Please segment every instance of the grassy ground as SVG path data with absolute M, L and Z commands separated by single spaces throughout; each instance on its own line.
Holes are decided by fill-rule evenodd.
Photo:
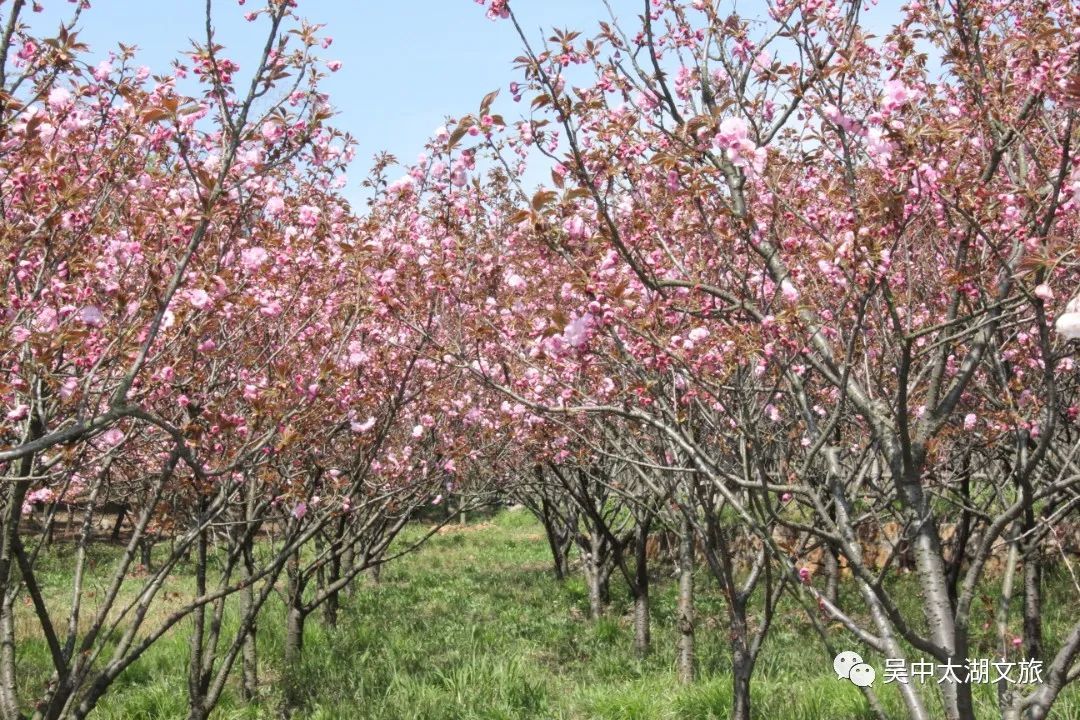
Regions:
M 730 683 L 722 605 L 711 582 L 700 576 L 698 645 L 700 681 L 684 689 L 676 683 L 674 671 L 674 583 L 663 580 L 654 588 L 654 652 L 642 662 L 633 658 L 625 593 L 613 582 L 616 599 L 609 618 L 589 622 L 584 584 L 575 578 L 560 586 L 550 575 L 548 550 L 539 526 L 524 513 L 504 513 L 491 520 L 441 533 L 420 551 L 387 566 L 378 587 L 365 582 L 343 611 L 337 630 L 326 630 L 312 617 L 306 638 L 303 685 L 311 689 L 307 717 L 320 719 L 421 720 L 581 719 L 648 720 L 726 718 L 730 707 Z M 778 618 L 754 676 L 755 717 L 800 720 L 870 718 L 862 695 L 848 682 L 836 680 L 829 659 L 804 618 L 792 607 Z M 182 626 L 124 675 L 94 716 L 111 720 L 184 717 L 186 640 Z M 268 717 L 274 704 L 275 663 L 280 654 L 280 606 L 273 606 L 259 628 L 266 698 L 259 706 L 243 707 L 235 692 L 225 698 L 217 718 Z M 1080 610 L 1075 588 L 1055 580 L 1044 621 L 1053 636 Z M 36 638 L 23 638 L 18 649 L 23 666 L 44 667 L 48 659 Z M 1051 716 L 1060 720 L 1080 720 L 1080 692 L 1072 690 Z M 892 686 L 881 686 L 877 688 L 890 711 L 900 717 L 899 698 Z M 994 689 L 985 685 L 977 697 L 986 717 L 993 717 Z M 62 588 L 60 572 L 44 578 Z M 980 656 L 991 656 L 989 644 L 976 649 Z M 881 673 L 882 659 L 869 659 Z M 834 642 L 845 645 L 839 631 Z

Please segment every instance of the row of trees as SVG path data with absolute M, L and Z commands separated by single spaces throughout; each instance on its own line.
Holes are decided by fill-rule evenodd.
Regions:
M 596 36 L 558 30 L 535 47 L 504 3 L 488 11 L 513 23 L 525 48 L 513 94 L 532 106 L 527 118 L 509 128 L 485 106 L 459 121 L 442 149 L 449 165 L 483 155 L 494 169 L 448 196 L 436 173 L 418 172 L 399 203 L 445 219 L 478 260 L 473 274 L 447 286 L 454 316 L 429 336 L 457 365 L 504 398 L 498 411 L 522 433 L 534 426 L 517 474 L 557 553 L 571 540 L 579 543 L 595 607 L 614 568 L 631 589 L 639 653 L 649 644 L 644 540 L 659 518 L 681 531 L 684 558 L 697 543 L 727 600 L 736 718 L 748 718 L 754 666 L 781 595 L 800 601 L 822 635 L 825 658 L 842 641 L 817 618 L 841 623 L 845 636 L 884 656 L 964 664 L 982 643 L 982 623 L 994 623 L 997 653 L 1044 661 L 1042 681 L 1026 686 L 999 685 L 1000 716 L 1044 718 L 1063 687 L 1079 676 L 1080 624 L 1050 640 L 1041 624 L 1046 565 L 1069 563 L 1067 543 L 1077 512 L 1077 401 L 1068 299 L 1077 286 L 1075 250 L 1079 212 L 1080 14 L 1068 3 L 910 3 L 887 37 L 870 36 L 860 2 L 769 3 L 767 17 L 741 18 L 715 3 L 644 2 L 638 28 L 604 23 Z M 899 684 L 909 717 L 972 718 L 972 684 L 946 678 L 936 699 Z M 525 189 L 522 168 L 539 155 L 554 165 L 550 187 Z M 896 576 L 908 562 L 921 591 L 917 613 L 899 599 Z M 865 556 L 865 537 L 896 534 L 892 556 Z M 980 598 L 996 586 L 997 608 L 989 618 Z M 873 689 L 865 688 L 869 704 L 884 716 Z
M 245 76 L 215 40 L 208 3 L 205 38 L 167 74 L 151 76 L 125 47 L 93 66 L 76 32 L 80 8 L 53 38 L 33 38 L 23 22 L 26 2 L 3 3 L 0 169 L 3 252 L 0 469 L 4 474 L 0 560 L 0 718 L 81 718 L 89 714 L 118 677 L 178 623 L 189 633 L 189 718 L 207 718 L 239 665 L 246 697 L 259 691 L 256 622 L 276 593 L 286 605 L 284 709 L 291 712 L 302 696 L 295 684 L 305 621 L 320 607 L 327 622 L 335 622 L 339 599 L 359 573 L 388 559 L 387 548 L 419 506 L 428 504 L 455 476 L 454 462 L 436 436 L 457 435 L 461 424 L 441 410 L 453 383 L 429 357 L 426 337 L 412 329 L 431 325 L 432 311 L 407 277 L 379 271 L 381 216 L 358 217 L 340 194 L 343 169 L 354 154 L 352 138 L 327 124 L 332 111 L 317 85 L 324 72 L 322 32 L 295 16 L 292 1 L 272 2 L 250 18 L 265 29 L 265 45 Z M 68 602 L 59 607 L 44 596 L 39 575 L 46 544 L 65 515 L 70 555 Z M 130 531 L 105 578 L 91 566 L 99 516 L 109 505 L 128 509 Z M 53 666 L 52 680 L 40 690 L 22 676 L 16 634 L 44 637 Z M 195 588 L 176 603 L 169 582 L 193 575 Z M 102 592 L 85 593 L 90 573 Z
M 559 577 L 570 573 L 569 548 L 578 547 L 594 615 L 604 613 L 612 576 L 624 579 L 634 602 L 635 651 L 649 652 L 650 543 L 667 527 L 679 560 L 679 676 L 694 677 L 694 555 L 724 592 L 736 720 L 748 719 L 755 665 L 781 601 L 800 603 L 821 638 L 823 663 L 854 640 L 884 656 L 960 661 L 975 655 L 990 621 L 997 651 L 1045 661 L 1040 683 L 998 687 L 1002 718 L 1042 718 L 1079 671 L 1080 623 L 1051 638 L 1040 625 L 1046 570 L 1070 562 L 1064 538 L 1080 504 L 1071 314 L 1080 196 L 1080 13 L 1067 2 L 908 4 L 890 35 L 870 36 L 859 1 L 770 2 L 764 16 L 741 18 L 715 2 L 644 1 L 638 27 L 605 22 L 594 36 L 561 29 L 537 46 L 518 28 L 524 50 L 511 94 L 531 107 L 514 123 L 494 112 L 495 94 L 431 139 L 422 157 L 391 183 L 391 158 L 381 158 L 368 182 L 375 198 L 361 215 L 339 195 L 353 140 L 331 127 L 328 99 L 319 93 L 321 30 L 296 19 L 291 1 L 274 0 L 252 17 L 266 28 L 266 46 L 246 79 L 215 41 L 208 9 L 206 38 L 166 76 L 148 77 L 125 51 L 90 67 L 71 21 L 55 39 L 29 36 L 18 0 L 6 4 L 0 53 L 0 200 L 4 226 L 1 469 L 5 477 L 0 560 L 0 717 L 85 717 L 124 670 L 181 621 L 191 630 L 188 679 L 190 718 L 206 718 L 237 671 L 248 696 L 259 689 L 255 625 L 277 592 L 286 611 L 284 713 L 303 703 L 294 672 L 309 617 L 335 623 L 340 597 L 361 572 L 412 546 L 389 546 L 417 510 L 452 493 L 515 495 L 544 522 Z M 134 517 L 104 594 L 89 605 L 82 592 L 96 518 L 106 498 L 127 503 Z M 64 510 L 73 516 L 70 603 L 60 611 L 46 603 L 36 573 L 48 537 Z M 909 718 L 974 718 L 971 684 L 947 681 L 929 690 L 899 684 Z M 48 643 L 55 676 L 36 697 L 21 696 L 15 627 L 27 624 Z M 159 613 L 168 579 L 194 568 L 195 591 Z M 917 613 L 897 597 L 908 565 L 922 590 Z M 530 166 L 552 166 L 550 186 L 527 188 Z M 866 552 L 873 534 L 894 538 L 893 552 Z M 494 1 L 487 13 L 516 25 L 511 7 Z M 993 619 L 979 603 L 992 587 L 998 599 Z M 873 688 L 863 688 L 871 708 L 885 716 Z

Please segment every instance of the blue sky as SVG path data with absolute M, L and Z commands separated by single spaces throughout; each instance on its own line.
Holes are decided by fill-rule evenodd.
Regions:
M 310 21 L 326 25 L 323 32 L 335 38 L 332 46 L 323 52 L 326 58 L 343 61 L 342 70 L 328 77 L 324 85 L 340 115 L 333 122 L 358 138 L 358 151 L 345 192 L 354 201 L 364 197 L 359 185 L 377 151 L 388 150 L 405 163 L 413 162 L 426 140 L 446 117 L 475 112 L 483 95 L 499 87 L 502 91 L 494 109 L 511 121 L 528 111 L 527 103 L 512 104 L 506 87 L 519 76 L 511 64 L 523 49 L 511 22 L 487 20 L 483 7 L 472 0 L 298 0 L 298 13 Z M 203 39 L 204 0 L 92 0 L 92 8 L 82 14 L 80 39 L 90 45 L 94 57 L 102 57 L 119 42 L 139 46 L 139 63 L 166 74 L 171 60 L 190 47 L 190 38 Z M 609 18 L 603 0 L 514 0 L 513 8 L 532 43 L 550 34 L 551 27 L 579 29 L 594 33 L 598 21 Z M 214 0 L 214 20 L 218 42 L 227 48 L 226 55 L 240 64 L 242 71 L 253 63 L 265 40 L 265 20 L 247 23 L 242 14 L 264 5 L 263 0 L 248 0 L 242 8 L 235 0 Z M 72 5 L 66 0 L 43 0 L 45 13 L 23 15 L 37 34 L 53 34 L 61 18 L 70 16 Z M 897 15 L 898 0 L 883 0 L 863 18 L 869 29 L 883 35 Z M 644 0 L 608 0 L 627 29 L 636 29 Z M 538 182 L 547 174 L 529 169 Z M 754 5 L 740 7 L 753 12 Z
M 426 140 L 446 117 L 474 112 L 485 94 L 499 87 L 503 89 L 496 107 L 509 120 L 519 115 L 505 88 L 517 77 L 511 62 L 522 52 L 520 43 L 510 22 L 487 20 L 483 7 L 472 0 L 416 0 L 412 2 L 365 0 L 299 0 L 298 13 L 309 20 L 327 25 L 324 31 L 335 39 L 324 56 L 344 62 L 341 70 L 327 78 L 324 86 L 339 114 L 334 123 L 358 139 L 357 161 L 350 174 L 349 195 L 354 195 L 374 153 L 387 149 L 404 162 L 413 162 Z M 94 56 L 103 56 L 119 42 L 138 45 L 140 62 L 156 72 L 168 72 L 169 61 L 190 46 L 189 38 L 203 39 L 204 3 L 200 0 L 92 0 L 92 7 L 82 16 L 80 39 L 90 45 Z M 540 28 L 563 27 L 592 30 L 608 14 L 601 0 L 518 0 L 513 7 L 531 40 L 540 37 Z M 243 13 L 264 4 L 258 0 L 250 0 L 241 8 L 235 0 L 215 0 L 214 13 L 218 42 L 226 46 L 228 56 L 244 68 L 256 58 L 264 41 L 265 22 L 246 23 Z M 39 15 L 25 13 L 36 32 L 53 33 L 61 17 L 68 17 L 72 6 L 64 0 L 45 0 L 46 11 Z M 611 0 L 612 7 L 633 23 L 642 6 L 641 0 Z

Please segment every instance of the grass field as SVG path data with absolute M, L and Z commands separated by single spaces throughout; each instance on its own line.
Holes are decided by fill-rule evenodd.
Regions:
M 699 573 L 697 642 L 700 680 L 690 687 L 680 687 L 675 679 L 674 582 L 659 578 L 653 591 L 653 653 L 644 660 L 634 660 L 626 594 L 613 579 L 614 602 L 609 617 L 595 623 L 587 618 L 588 600 L 580 578 L 557 584 L 549 571 L 549 554 L 540 527 L 527 514 L 506 512 L 482 522 L 441 532 L 416 553 L 387 565 L 377 586 L 366 579 L 343 610 L 337 630 L 325 630 L 313 616 L 306 638 L 302 685 L 310 690 L 306 717 L 322 719 L 421 720 L 574 719 L 647 720 L 727 718 L 731 699 L 722 601 L 705 573 Z M 844 720 L 871 717 L 861 694 L 852 684 L 836 679 L 825 651 L 802 615 L 792 606 L 778 617 L 754 676 L 755 717 L 782 720 Z M 185 717 L 186 626 L 182 625 L 123 676 L 92 717 L 113 720 Z M 261 673 L 266 695 L 260 703 L 245 707 L 236 692 L 227 693 L 216 718 L 256 718 L 272 716 L 280 642 L 281 607 L 269 607 L 259 631 Z M 1051 637 L 1080 609 L 1075 589 L 1061 579 L 1051 580 L 1044 622 Z M 42 641 L 24 636 L 18 647 L 21 666 L 46 679 L 47 656 Z M 1075 688 L 1061 699 L 1052 718 L 1080 720 L 1080 693 Z M 899 698 L 892 686 L 884 685 L 876 685 L 888 709 L 900 716 Z M 982 686 L 977 698 L 987 718 L 993 717 L 994 688 Z M 55 570 L 43 573 L 45 587 L 63 588 L 62 563 L 55 559 Z M 988 634 L 978 652 L 990 656 Z M 846 647 L 839 630 L 833 642 Z M 867 658 L 881 670 L 882 658 Z

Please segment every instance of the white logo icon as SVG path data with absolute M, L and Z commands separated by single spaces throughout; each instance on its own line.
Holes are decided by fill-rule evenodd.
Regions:
M 852 667 L 850 671 L 849 678 L 852 683 L 859 687 L 871 687 L 876 677 L 876 672 L 873 667 L 865 663 L 861 663 Z
M 834 670 L 837 674 L 838 678 L 846 679 L 850 679 L 850 671 L 855 666 L 863 663 L 863 659 L 858 653 L 851 651 L 842 651 L 834 659 L 833 666 Z
M 876 672 L 872 666 L 863 662 L 863 658 L 858 653 L 851 651 L 843 651 L 834 658 L 833 667 L 839 679 L 847 679 L 859 687 L 871 687 L 876 677 Z

